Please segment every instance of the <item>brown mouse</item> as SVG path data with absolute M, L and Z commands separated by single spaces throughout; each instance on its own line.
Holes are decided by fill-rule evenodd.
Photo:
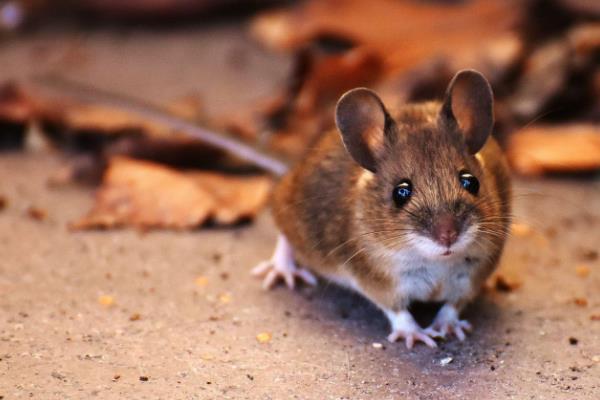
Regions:
M 506 239 L 510 221 L 511 187 L 508 168 L 498 144 L 491 136 L 493 121 L 493 95 L 489 83 L 478 71 L 464 70 L 457 73 L 449 84 L 444 101 L 404 105 L 394 112 L 388 111 L 375 92 L 364 88 L 353 89 L 341 97 L 336 108 L 337 130 L 326 133 L 307 156 L 282 178 L 273 194 L 273 214 L 280 233 L 273 257 L 254 268 L 253 273 L 265 277 L 263 286 L 270 288 L 280 277 L 292 288 L 296 278 L 313 285 L 317 282 L 313 273 L 358 292 L 377 305 L 389 319 L 391 330 L 387 340 L 394 341 L 403 338 L 410 349 L 417 340 L 435 348 L 435 337 L 452 333 L 462 341 L 472 325 L 458 317 L 464 306 L 476 296 L 485 280 L 496 267 Z M 442 306 L 430 327 L 422 329 L 407 309 L 411 301 L 442 302 Z
M 489 84 L 481 74 L 472 70 L 463 70 L 455 75 L 448 87 L 444 101 L 405 105 L 390 113 L 375 93 L 363 88 L 351 90 L 341 97 L 336 108 L 337 129 L 325 134 L 303 161 L 294 166 L 291 171 L 280 160 L 235 139 L 213 132 L 141 102 L 57 77 L 42 78 L 40 82 L 85 101 L 97 102 L 128 110 L 229 152 L 278 176 L 285 175 L 276 187 L 273 198 L 273 213 L 280 233 L 273 257 L 253 269 L 253 274 L 265 276 L 264 286 L 270 288 L 280 277 L 292 288 L 296 278 L 313 285 L 317 283 L 314 273 L 362 294 L 383 310 L 391 325 L 390 342 L 403 337 L 409 349 L 417 340 L 435 348 L 435 337 L 453 333 L 462 341 L 471 325 L 459 318 L 460 311 L 478 292 L 484 281 L 496 267 L 506 239 L 510 220 L 511 186 L 507 165 L 496 141 L 490 136 L 493 124 L 493 95 Z M 407 307 L 414 300 L 444 302 L 431 327 L 423 329 L 415 322 Z

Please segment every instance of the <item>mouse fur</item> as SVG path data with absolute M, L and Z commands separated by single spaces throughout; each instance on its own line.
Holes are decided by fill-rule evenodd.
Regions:
M 491 89 L 483 77 L 475 71 L 467 70 L 458 73 L 450 85 L 444 101 L 408 104 L 390 113 L 374 93 L 366 89 L 357 89 L 342 97 L 337 108 L 337 129 L 326 133 L 301 162 L 296 165 L 278 184 L 273 194 L 272 213 L 281 234 L 277 247 L 290 255 L 282 267 L 270 262 L 255 271 L 261 274 L 271 271 L 270 284 L 288 267 L 288 285 L 291 271 L 310 283 L 316 282 L 311 272 L 358 292 L 376 304 L 386 314 L 392 327 L 389 340 L 405 339 L 408 348 L 419 340 L 434 348 L 434 337 L 452 333 L 462 340 L 471 325 L 457 317 L 464 306 L 476 296 L 485 280 L 498 264 L 509 229 L 511 196 L 510 174 L 500 147 L 490 134 L 492 122 Z M 407 310 L 411 301 L 435 301 L 445 303 L 430 328 L 421 329 Z M 412 192 L 408 201 L 400 208 L 394 202 L 392 192 L 399 182 L 410 182 Z M 478 193 L 469 193 L 461 184 L 464 171 L 478 180 Z M 451 244 L 439 240 L 439 229 L 451 230 L 456 238 Z M 449 224 L 438 226 L 448 218 Z

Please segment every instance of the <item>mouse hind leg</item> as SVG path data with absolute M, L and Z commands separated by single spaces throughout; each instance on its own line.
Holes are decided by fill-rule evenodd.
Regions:
M 313 274 L 308 270 L 297 265 L 294 260 L 293 255 L 293 250 L 287 239 L 283 234 L 279 234 L 274 252 L 270 260 L 264 261 L 260 263 L 252 269 L 252 275 L 260 277 L 264 277 L 263 284 L 263 288 L 270 289 L 276 284 L 278 280 L 283 279 L 287 286 L 292 290 L 295 286 L 296 278 L 311 286 L 317 285 L 317 280 Z

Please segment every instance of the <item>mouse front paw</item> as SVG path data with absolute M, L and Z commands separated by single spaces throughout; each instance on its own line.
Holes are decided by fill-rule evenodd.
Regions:
M 408 349 L 412 349 L 415 343 L 420 341 L 426 345 L 431 348 L 436 348 L 437 345 L 434 339 L 427 334 L 425 330 L 419 328 L 412 330 L 394 330 L 388 335 L 387 340 L 391 342 L 395 342 L 403 338 Z
M 422 329 L 416 322 L 408 311 L 404 310 L 397 313 L 388 312 L 386 313 L 392 327 L 392 331 L 387 338 L 389 342 L 395 342 L 400 339 L 404 339 L 405 344 L 408 349 L 412 349 L 416 342 L 421 342 L 431 348 L 436 348 L 437 345 L 434 339 L 429 335 L 427 331 Z
M 466 333 L 472 331 L 472 326 L 468 321 L 459 319 L 459 314 L 455 307 L 447 304 L 441 308 L 430 327 L 425 330 L 431 337 L 440 337 L 445 338 L 447 335 L 452 334 L 456 336 L 460 341 L 464 341 L 466 338 Z
M 252 269 L 252 275 L 264 277 L 263 284 L 263 289 L 271 289 L 279 280 L 283 280 L 290 289 L 294 288 L 297 279 L 309 285 L 313 286 L 317 284 L 317 279 L 310 271 L 304 268 L 298 267 L 294 261 L 292 249 L 284 235 L 280 235 L 278 239 L 275 251 L 271 259 L 260 263 Z

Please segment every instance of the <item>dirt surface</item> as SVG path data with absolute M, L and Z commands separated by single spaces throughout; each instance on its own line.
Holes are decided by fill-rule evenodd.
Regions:
M 600 322 L 591 318 L 600 315 L 600 260 L 593 255 L 600 241 L 600 180 L 517 181 L 515 215 L 527 227 L 511 238 L 502 262 L 502 273 L 521 282 L 521 287 L 509 292 L 487 290 L 465 313 L 476 329 L 464 344 L 451 339 L 435 351 L 419 345 L 412 351 L 385 341 L 388 327 L 382 314 L 362 299 L 323 282 L 317 289 L 303 288 L 293 293 L 281 286 L 271 292 L 262 292 L 259 282 L 249 276 L 249 268 L 270 255 L 277 231 L 266 213 L 256 223 L 234 229 L 141 233 L 133 231 L 69 232 L 67 223 L 85 212 L 92 204 L 92 189 L 78 186 L 50 188 L 46 182 L 60 164 L 59 156 L 48 151 L 0 154 L 0 193 L 7 202 L 0 218 L 0 398 L 77 399 L 81 398 L 242 399 L 470 399 L 597 399 L 600 392 Z M 149 99 L 172 98 L 199 90 L 211 111 L 222 111 L 241 105 L 265 93 L 284 76 L 288 63 L 248 44 L 239 29 L 225 25 L 196 30 L 108 33 L 100 30 L 76 38 L 68 31 L 30 37 L 2 45 L 0 78 L 16 77 L 52 70 L 67 71 L 73 78 L 92 79 L 97 85 Z M 38 51 L 46 52 L 47 62 L 33 62 Z M 39 208 L 43 213 L 27 212 L 30 206 Z

